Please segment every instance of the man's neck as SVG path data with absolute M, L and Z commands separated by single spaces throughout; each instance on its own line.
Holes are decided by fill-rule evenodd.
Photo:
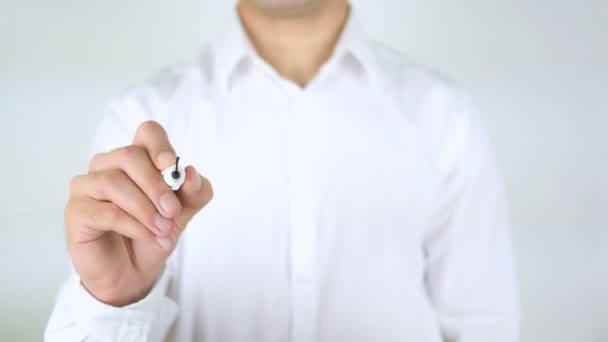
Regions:
M 334 0 L 323 3 L 323 8 L 314 9 L 305 14 L 285 16 L 274 16 L 262 12 L 246 1 L 239 1 L 238 10 L 243 25 L 258 54 L 276 70 L 282 76 L 303 87 L 315 76 L 321 67 L 330 57 L 338 40 L 348 16 L 349 6 L 345 0 Z

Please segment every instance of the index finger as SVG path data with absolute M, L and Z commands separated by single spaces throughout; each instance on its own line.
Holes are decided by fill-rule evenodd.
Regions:
M 177 157 L 175 151 L 170 143 L 165 129 L 156 121 L 146 121 L 139 126 L 134 137 L 133 144 L 142 148 L 147 152 L 154 165 L 158 170 L 162 170 L 174 164 Z

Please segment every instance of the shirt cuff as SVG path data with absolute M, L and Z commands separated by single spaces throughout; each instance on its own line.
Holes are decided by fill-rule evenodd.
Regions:
M 81 284 L 80 279 L 75 273 L 66 285 L 65 293 L 69 298 L 70 305 L 68 317 L 72 318 L 67 323 L 77 330 L 77 335 L 88 340 L 99 341 L 135 341 L 162 340 L 168 331 L 176 316 L 178 310 L 177 303 L 165 295 L 167 291 L 171 277 L 170 270 L 166 268 L 156 282 L 151 291 L 146 297 L 139 301 L 123 307 L 115 307 L 101 302 L 94 298 Z

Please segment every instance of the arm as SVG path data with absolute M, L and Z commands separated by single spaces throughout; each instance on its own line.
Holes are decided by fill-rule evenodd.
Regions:
M 54 308 L 44 333 L 44 339 L 48 342 L 83 341 L 163 341 L 172 325 L 176 317 L 178 309 L 177 303 L 167 296 L 166 293 L 172 273 L 166 268 L 150 293 L 143 299 L 135 303 L 122 307 L 115 307 L 99 301 L 86 290 L 81 284 L 80 277 L 73 271 L 60 290 L 58 294 Z
M 178 304 L 166 295 L 172 273 L 167 260 L 176 245 L 181 233 L 193 215 L 209 201 L 212 195 L 210 184 L 190 166 L 186 170 L 186 181 L 179 191 L 172 192 L 162 179 L 159 171 L 176 159 L 163 127 L 154 122 L 140 123 L 146 119 L 142 111 L 135 110 L 134 101 L 110 106 L 97 133 L 88 174 L 75 177 L 70 186 L 70 198 L 65 213 L 67 237 L 73 269 L 71 275 L 59 292 L 54 309 L 45 331 L 45 341 L 163 341 L 177 316 Z M 174 195 L 180 206 L 167 211 L 159 199 Z M 170 227 L 158 225 L 162 216 L 171 223 Z M 169 161 L 160 160 L 160 155 L 173 154 Z M 135 137 L 131 146 L 130 138 L 135 132 Z
M 445 130 L 441 135 L 439 164 L 445 176 L 445 181 L 437 197 L 437 209 L 434 222 L 425 239 L 425 249 L 427 264 L 426 278 L 429 295 L 436 310 L 437 319 L 446 341 L 469 342 L 510 342 L 518 340 L 518 304 L 508 219 L 501 180 L 480 117 L 470 104 L 467 96 L 461 96 L 450 117 L 443 126 Z

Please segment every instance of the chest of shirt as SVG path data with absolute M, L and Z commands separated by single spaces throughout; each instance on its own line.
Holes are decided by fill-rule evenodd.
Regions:
M 180 153 L 212 182 L 215 198 L 205 211 L 207 225 L 223 226 L 223 232 L 254 230 L 259 234 L 262 230 L 273 236 L 289 225 L 289 218 L 305 222 L 323 235 L 352 236 L 356 241 L 365 236 L 364 241 L 395 241 L 401 243 L 419 243 L 432 208 L 428 198 L 440 180 L 428 159 L 419 128 L 406 119 L 406 114 L 381 97 L 369 97 L 362 91 L 350 90 L 348 98 L 336 94 L 314 95 L 303 92 L 294 96 L 287 96 L 279 90 L 248 88 L 246 92 L 236 92 L 222 101 L 196 103 L 187 121 L 180 123 L 179 117 L 174 120 L 172 136 Z

